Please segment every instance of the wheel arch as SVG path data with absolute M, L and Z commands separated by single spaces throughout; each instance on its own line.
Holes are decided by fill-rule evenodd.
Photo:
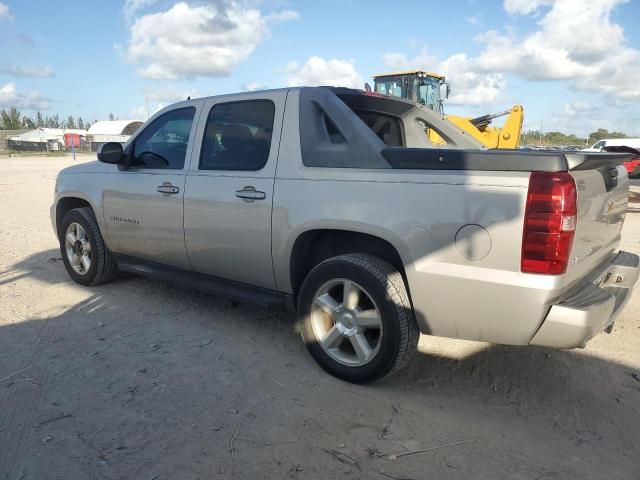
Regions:
M 375 256 L 387 262 L 401 273 L 410 298 L 409 286 L 407 281 L 405 265 L 397 248 L 389 241 L 379 236 L 352 230 L 322 228 L 309 230 L 300 233 L 294 242 L 291 250 L 289 270 L 292 292 L 295 298 L 304 279 L 311 269 L 326 259 L 343 254 L 354 253 L 361 253 Z
M 89 200 L 80 196 L 70 195 L 58 199 L 56 206 L 56 228 L 59 233 L 60 227 L 63 218 L 69 211 L 73 209 L 86 207 L 91 208 L 95 216 L 96 212 L 95 209 Z

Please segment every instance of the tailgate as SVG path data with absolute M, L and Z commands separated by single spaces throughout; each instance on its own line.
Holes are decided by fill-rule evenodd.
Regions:
M 610 260 L 614 257 L 619 245 L 627 207 L 629 182 L 627 172 L 621 163 L 629 157 L 622 155 L 600 154 L 585 155 L 580 154 L 573 158 L 567 155 L 568 165 L 575 165 L 569 172 L 576 182 L 577 198 L 577 225 L 566 276 L 568 287 L 586 276 L 602 263 Z

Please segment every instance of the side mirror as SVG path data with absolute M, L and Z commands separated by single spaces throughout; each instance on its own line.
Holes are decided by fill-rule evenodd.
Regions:
M 117 142 L 109 142 L 102 145 L 98 148 L 97 155 L 98 161 L 109 164 L 121 164 L 124 158 L 123 149 L 121 144 Z
M 449 83 L 445 82 L 444 81 L 441 85 L 441 98 L 446 99 L 444 100 L 448 99 L 449 96 L 451 92 L 451 88 Z

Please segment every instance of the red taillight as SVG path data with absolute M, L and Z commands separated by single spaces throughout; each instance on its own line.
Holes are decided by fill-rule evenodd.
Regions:
M 576 189 L 573 177 L 565 172 L 532 172 L 530 179 L 525 214 L 522 249 L 521 270 L 526 273 L 551 274 L 563 274 L 566 270 L 574 236 L 577 218 Z

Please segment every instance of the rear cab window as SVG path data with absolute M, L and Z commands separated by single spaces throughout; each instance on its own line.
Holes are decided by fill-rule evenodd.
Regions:
M 274 123 L 275 105 L 272 100 L 249 100 L 214 105 L 208 116 L 204 134 L 199 165 L 200 170 L 257 171 L 262 169 L 268 161 L 271 144 Z

